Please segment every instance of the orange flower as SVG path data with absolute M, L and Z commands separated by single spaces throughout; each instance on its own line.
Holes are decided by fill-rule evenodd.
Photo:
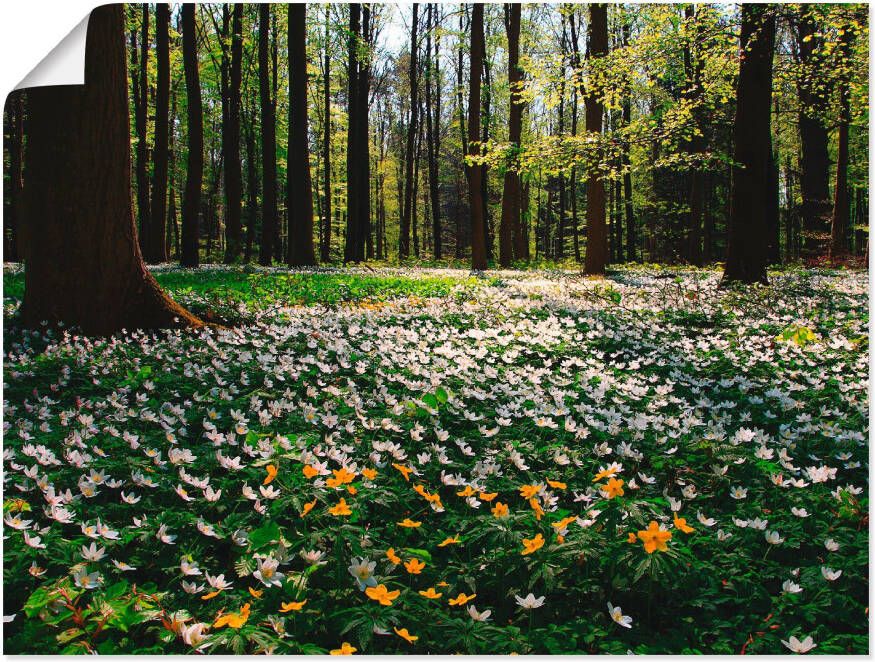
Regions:
M 529 500 L 529 502 L 531 507 L 535 513 L 536 519 L 540 520 L 544 512 L 543 508 L 541 507 L 539 502 L 537 498 L 533 498 Z
M 337 505 L 329 509 L 329 514 L 336 516 L 348 516 L 352 514 L 352 512 L 345 500 L 345 498 L 341 498 Z
M 405 480 L 409 482 L 409 477 L 412 472 L 410 468 L 393 462 L 393 467 L 400 472 L 404 476 Z
M 551 525 L 558 530 L 564 529 L 565 528 L 576 520 L 576 516 L 568 516 L 559 521 L 552 523 Z
M 208 593 L 200 597 L 204 601 L 212 599 L 219 595 L 221 591 L 217 590 Z
M 249 592 L 254 598 L 259 599 L 262 597 L 263 593 L 263 588 L 262 590 L 258 590 L 251 587 L 249 587 L 248 590 Z
M 463 605 L 472 600 L 476 597 L 476 593 L 469 596 L 464 593 L 459 593 L 457 597 L 449 599 L 449 604 L 452 606 L 459 606 Z
M 236 629 L 239 629 L 247 621 L 250 614 L 250 603 L 246 603 L 240 611 L 239 613 L 232 613 L 221 616 L 214 622 L 212 628 L 217 629 L 226 626 Z
M 419 593 L 422 596 L 429 599 L 438 599 L 444 594 L 436 592 L 434 588 L 431 587 L 424 591 L 420 590 Z
M 608 499 L 611 499 L 617 496 L 622 496 L 624 493 L 623 487 L 624 481 L 614 478 L 610 478 L 606 485 L 602 486 L 602 491 L 606 494 Z
M 543 485 L 525 485 L 520 488 L 519 492 L 522 497 L 526 499 L 530 499 L 534 497 L 543 489 Z
M 317 500 L 314 498 L 312 501 L 304 504 L 301 516 L 305 516 L 315 507 Z
M 421 574 L 422 569 L 427 565 L 419 559 L 413 558 L 403 564 L 409 574 Z
M 396 554 L 394 548 L 391 548 L 386 551 L 386 556 L 393 564 L 398 565 L 402 564 L 402 559 Z
M 597 473 L 592 482 L 597 482 L 605 478 L 614 476 L 617 472 L 619 468 L 611 466 L 606 469 L 602 469 Z
M 498 493 L 489 493 L 481 492 L 478 496 L 480 500 L 488 503 L 494 500 L 498 495 Z
M 377 585 L 379 586 L 366 588 L 365 592 L 367 596 L 385 606 L 391 606 L 392 602 L 400 596 L 400 590 L 388 591 L 387 587 L 383 584 Z
M 399 628 L 394 628 L 395 633 L 410 643 L 414 643 L 419 637 L 410 634 L 406 628 L 398 629 Z
M 547 479 L 548 485 L 553 488 L 563 490 L 567 488 L 566 483 L 558 481 Z
M 421 526 L 421 522 L 411 520 L 410 518 L 406 518 L 397 524 L 400 526 L 406 528 L 416 528 Z
M 369 480 L 373 480 L 376 477 L 378 472 L 374 469 L 368 468 L 362 469 L 362 475 Z
M 356 474 L 348 471 L 345 467 L 342 467 L 338 470 L 333 470 L 334 476 L 326 481 L 326 485 L 331 488 L 335 488 L 352 482 L 355 478 Z
M 266 466 L 267 475 L 263 482 L 264 486 L 270 484 L 276 477 L 278 472 L 278 468 L 272 464 Z
M 461 540 L 457 537 L 448 537 L 440 543 L 439 542 L 438 547 L 445 547 L 452 544 L 460 544 Z
M 347 642 L 343 642 L 341 648 L 337 649 L 332 649 L 329 654 L 335 656 L 344 655 L 351 655 L 359 650 Z
M 476 492 L 469 484 L 464 490 L 457 492 L 457 496 L 465 498 L 473 496 Z
M 638 538 L 634 532 L 629 532 L 627 542 L 629 543 L 633 543 L 637 542 Z
M 281 607 L 279 611 L 282 613 L 287 613 L 291 611 L 300 611 L 306 603 L 307 601 L 306 599 L 299 602 L 281 602 Z
M 496 502 L 495 506 L 490 510 L 496 518 L 501 518 L 509 516 L 509 509 L 507 505 L 500 502 Z
M 645 551 L 650 554 L 656 551 L 667 551 L 667 541 L 672 538 L 671 532 L 660 527 L 656 521 L 651 521 L 647 529 L 638 531 L 638 538 L 643 542 Z
M 542 547 L 545 542 L 543 535 L 539 532 L 533 539 L 523 539 L 522 541 L 524 548 L 520 555 L 528 555 L 533 553 Z
M 431 494 L 425 489 L 423 485 L 419 484 L 414 487 L 414 490 L 429 502 L 434 503 L 440 504 L 441 502 L 439 493 Z
M 317 469 L 307 463 L 303 468 L 303 473 L 306 479 L 310 479 L 319 474 Z
M 673 515 L 673 520 L 675 528 L 676 528 L 687 534 L 693 533 L 695 530 L 694 528 L 688 525 L 685 518 L 679 518 L 675 512 Z

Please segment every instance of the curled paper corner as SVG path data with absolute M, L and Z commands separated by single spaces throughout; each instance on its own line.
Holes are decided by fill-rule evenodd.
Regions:
M 15 90 L 27 88 L 62 85 L 85 85 L 84 67 L 87 29 L 90 13 L 54 47 L 16 86 Z

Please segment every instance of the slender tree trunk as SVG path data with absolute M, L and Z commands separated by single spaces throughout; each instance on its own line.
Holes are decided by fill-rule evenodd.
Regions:
M 413 184 L 415 149 L 415 143 L 417 131 L 418 93 L 417 37 L 418 27 L 418 4 L 414 2 L 411 26 L 411 38 L 409 75 L 410 89 L 410 118 L 407 129 L 405 156 L 405 173 L 404 204 L 399 239 L 399 261 L 407 258 L 410 253 L 410 238 Z
M 359 75 L 359 67 L 358 54 L 360 31 L 361 4 L 352 2 L 349 6 L 349 31 L 348 54 L 349 58 L 348 73 L 348 120 L 346 173 L 347 177 L 347 211 L 344 262 L 355 262 L 360 261 L 358 246 L 359 240 L 358 197 L 360 193 L 358 189 L 360 179 L 358 169 L 359 165 L 358 140 L 359 125 L 358 118 L 360 97 L 358 93 Z
M 320 244 L 320 258 L 323 263 L 328 263 L 330 259 L 332 195 L 331 178 L 331 103 L 330 60 L 331 51 L 330 36 L 330 16 L 331 4 L 325 4 L 325 43 L 324 66 L 324 124 L 323 147 L 324 195 L 323 211 L 324 215 L 323 228 Z
M 839 84 L 840 105 L 838 122 L 838 135 L 834 204 L 831 221 L 831 235 L 830 258 L 834 260 L 846 257 L 849 251 L 848 235 L 849 221 L 849 202 L 848 179 L 850 106 L 850 81 L 844 75 Z M 844 62 L 849 64 L 853 33 L 846 29 L 839 39 L 839 52 Z
M 370 64 L 373 25 L 370 16 L 370 4 L 362 4 L 362 14 L 361 33 L 365 57 L 359 61 L 359 74 L 358 91 L 359 97 L 357 118 L 359 123 L 357 138 L 358 167 L 357 172 L 359 177 L 357 204 L 358 208 L 357 257 L 361 262 L 366 258 L 373 258 L 373 246 L 369 242 L 371 230 L 370 162 L 369 119 L 369 101 L 371 69 Z
M 170 9 L 167 3 L 157 3 L 156 8 L 156 46 L 157 80 L 155 102 L 153 173 L 151 197 L 151 216 L 149 226 L 149 235 L 141 241 L 146 247 L 144 258 L 150 262 L 166 262 L 166 217 L 168 165 L 170 66 L 169 45 Z
M 263 208 L 260 255 L 259 260 L 261 265 L 270 266 L 276 250 L 275 243 L 278 228 L 276 188 L 276 154 L 275 111 L 271 93 L 271 81 L 269 69 L 270 47 L 270 4 L 259 4 L 259 33 L 258 40 L 259 80 L 262 138 Z
M 499 231 L 499 264 L 503 267 L 511 266 L 513 259 L 522 259 L 524 253 L 520 213 L 520 180 L 518 171 L 513 167 L 509 167 L 505 172 L 500 226 Z M 519 42 L 521 18 L 521 5 L 517 3 L 506 3 L 504 7 L 506 32 L 508 41 L 508 83 L 511 97 L 508 120 L 508 140 L 514 148 L 519 148 L 522 131 L 522 113 L 524 107 L 518 96 L 522 79 L 522 73 L 519 67 Z
M 308 102 L 307 97 L 306 3 L 295 4 L 288 4 L 288 55 L 289 77 L 289 118 L 287 184 L 287 208 L 289 217 L 288 246 L 288 266 L 308 266 L 316 263 L 313 241 L 313 200 L 309 157 L 307 119 Z
M 141 16 L 141 28 L 139 46 L 139 57 L 133 43 L 135 36 L 133 30 L 131 35 L 134 67 L 140 66 L 133 74 L 135 89 L 134 101 L 135 115 L 135 126 L 137 139 L 135 169 L 137 188 L 137 216 L 139 223 L 139 243 L 142 252 L 147 253 L 150 234 L 149 224 L 151 217 L 148 175 L 148 102 L 147 79 L 149 44 L 149 5 L 143 2 Z
M 481 77 L 483 69 L 484 47 L 483 4 L 474 4 L 472 8 L 471 29 L 470 76 L 468 114 L 468 129 L 469 153 L 476 158 L 480 155 L 480 145 Z M 484 207 L 482 183 L 483 167 L 479 162 L 467 166 L 468 172 L 471 227 L 472 270 L 486 270 L 487 264 L 485 239 L 486 231 L 484 219 Z
M 769 190 L 768 184 L 771 161 L 771 133 L 770 129 L 772 82 L 772 65 L 775 37 L 775 6 L 762 4 L 742 4 L 741 45 L 743 54 L 738 80 L 736 113 L 734 125 L 734 148 L 733 161 L 739 165 L 733 167 L 727 255 L 723 282 L 739 281 L 744 283 L 767 282 L 767 210 Z
M 85 85 L 40 87 L 28 90 L 29 131 L 26 157 L 25 218 L 39 240 L 28 245 L 22 315 L 26 325 L 39 329 L 42 322 L 80 326 L 88 334 L 112 334 L 124 328 L 199 327 L 202 323 L 165 295 L 146 268 L 139 249 L 133 215 L 130 176 L 130 138 L 123 5 L 102 5 L 90 14 L 86 40 Z
M 588 274 L 604 274 L 608 256 L 608 247 L 605 211 L 605 189 L 603 180 L 598 173 L 592 172 L 588 177 L 586 190 L 587 196 L 586 222 L 587 226 L 587 245 L 584 270 Z M 607 4 L 590 4 L 589 38 L 588 57 L 592 59 L 603 57 L 608 53 L 607 18 Z M 597 92 L 588 91 L 585 101 L 586 131 L 601 134 L 604 109 Z
M 242 170 L 240 150 L 241 132 L 241 120 L 242 48 L 243 39 L 242 30 L 243 4 L 234 4 L 232 8 L 230 56 L 228 60 L 228 85 L 226 91 L 226 99 L 227 115 L 222 138 L 224 156 L 225 194 L 225 231 L 226 243 L 224 259 L 225 263 L 233 263 L 239 258 L 243 247 L 241 214 L 242 200 Z M 223 45 L 223 60 L 227 50 Z
M 197 267 L 199 263 L 199 217 L 201 205 L 201 193 L 203 177 L 203 112 L 198 69 L 194 4 L 183 4 L 182 9 L 183 47 L 183 59 L 187 97 L 188 147 L 187 172 L 182 213 L 182 240 L 181 265 L 188 267 Z
M 686 21 L 691 24 L 692 44 L 686 44 L 684 50 L 684 60 L 687 81 L 684 95 L 693 108 L 692 113 L 693 122 L 696 133 L 691 136 L 686 146 L 687 152 L 694 158 L 689 174 L 688 204 L 689 210 L 685 257 L 691 264 L 702 265 L 702 252 L 701 248 L 703 200 L 702 174 L 701 156 L 705 149 L 704 139 L 700 134 L 702 129 L 701 112 L 698 105 L 702 90 L 703 63 L 699 51 L 702 39 L 701 30 L 697 21 L 695 5 L 686 5 L 684 11 Z
M 436 260 L 441 260 L 442 254 L 438 168 L 439 130 L 439 113 L 433 118 L 434 109 L 432 89 L 432 70 L 438 59 L 437 44 L 435 44 L 435 53 L 432 55 L 432 34 L 437 26 L 436 14 L 439 10 L 437 3 L 428 3 L 427 37 L 426 48 L 425 88 L 425 110 L 427 125 L 427 140 L 429 187 L 429 194 L 431 205 L 432 221 L 433 255 Z M 439 82 L 437 86 L 439 96 Z
M 254 110 L 246 128 L 247 174 L 247 221 L 246 244 L 244 255 L 244 262 L 249 263 L 252 258 L 254 241 L 255 243 L 258 214 L 257 192 L 259 188 L 257 166 L 258 152 L 254 125 L 255 121 Z

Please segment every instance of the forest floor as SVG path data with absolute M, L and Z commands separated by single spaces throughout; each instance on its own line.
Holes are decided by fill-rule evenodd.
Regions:
M 491 272 L 478 276 L 452 269 L 341 269 L 310 272 L 210 267 L 192 271 L 158 266 L 157 279 L 178 301 L 228 329 L 90 338 L 66 331 L 27 332 L 16 321 L 24 279 L 15 269 L 4 273 L 4 652 L 184 653 L 194 648 L 211 652 L 510 653 L 780 653 L 788 650 L 864 654 L 868 651 L 868 273 L 795 269 L 770 274 L 771 286 L 719 290 L 719 271 L 629 267 L 592 280 L 565 271 Z

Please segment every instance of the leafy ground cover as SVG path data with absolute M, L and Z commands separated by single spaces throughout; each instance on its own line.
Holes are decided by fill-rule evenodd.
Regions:
M 617 270 L 606 280 L 586 280 L 566 272 L 491 272 L 487 279 L 452 270 L 328 270 L 313 272 L 161 269 L 158 280 L 187 306 L 242 324 L 233 328 L 92 339 L 65 330 L 25 331 L 16 323 L 21 275 L 7 271 L 4 278 L 4 636 L 6 652 L 183 653 L 187 652 L 364 653 L 735 653 L 868 652 L 868 275 L 859 272 L 791 271 L 773 274 L 771 287 L 719 291 L 716 271 Z

